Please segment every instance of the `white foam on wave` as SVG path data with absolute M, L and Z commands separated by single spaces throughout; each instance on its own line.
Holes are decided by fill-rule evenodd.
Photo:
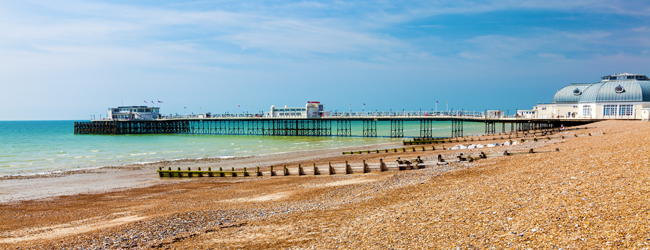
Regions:
M 183 152 L 183 150 L 178 150 L 180 151 L 163 151 L 160 153 L 170 153 Z
M 157 162 L 136 162 L 132 164 L 136 164 L 141 165 L 147 164 L 150 164 L 155 163 Z

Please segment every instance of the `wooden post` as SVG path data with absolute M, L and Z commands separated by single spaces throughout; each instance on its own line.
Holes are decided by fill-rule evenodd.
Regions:
M 245 166 L 244 169 L 243 167 L 244 177 L 249 176 L 250 176 L 247 171 L 247 169 Z
M 286 176 L 290 175 L 290 173 L 287 168 L 286 165 L 286 164 L 283 166 L 284 176 Z
M 345 170 L 346 174 L 351 174 L 353 173 L 351 167 L 348 163 L 348 161 L 345 161 Z
M 163 177 L 164 176 L 163 172 L 159 172 L 159 177 Z M 162 171 L 162 167 L 159 167 L 159 171 Z
M 188 172 L 188 177 L 193 177 L 192 173 L 190 172 Z M 188 167 L 187 171 L 191 171 L 190 167 Z
M 387 171 L 388 171 L 386 164 L 382 161 L 384 160 L 380 158 L 380 172 Z
M 437 157 L 438 158 L 438 162 L 444 162 L 444 161 L 443 157 L 439 154 Z
M 299 177 L 301 175 L 305 175 L 303 168 L 302 169 L 301 164 L 299 164 L 298 167 L 298 173 Z
M 260 172 L 260 167 L 258 166 L 256 170 L 257 177 L 258 176 L 262 176 L 262 172 Z
M 237 177 L 237 175 L 238 174 L 234 173 L 234 167 L 231 167 L 231 172 L 232 172 L 231 176 L 233 177 Z
M 270 175 L 272 176 L 276 176 L 276 174 L 273 169 L 273 166 L 270 166 Z
M 331 162 L 328 162 L 329 168 L 329 174 L 331 175 L 335 174 L 335 171 L 333 167 L 332 166 Z
M 208 169 L 208 176 L 210 177 L 214 177 L 214 174 L 213 174 L 210 166 Z
M 510 155 L 506 149 L 503 154 L 505 156 L 509 156 Z
M 363 161 L 363 173 L 369 173 L 370 171 L 369 167 L 368 166 L 368 165 L 364 159 Z
M 221 166 L 220 168 L 219 166 L 219 170 L 220 174 L 219 172 L 219 177 L 225 177 L 225 174 L 221 171 L 223 171 Z
M 313 163 L 313 169 L 314 175 L 320 175 L 319 169 L 317 168 L 315 163 Z

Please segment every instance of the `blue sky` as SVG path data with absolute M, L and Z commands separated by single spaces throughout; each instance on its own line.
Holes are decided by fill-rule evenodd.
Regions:
M 360 111 L 364 102 L 367 110 L 433 110 L 437 99 L 441 111 L 448 100 L 450 108 L 470 110 L 501 109 L 529 109 L 538 102 L 548 102 L 556 90 L 572 82 L 596 82 L 604 75 L 624 72 L 650 74 L 650 3 L 643 1 L 347 1 L 100 1 L 64 0 L 38 1 L 22 0 L 18 1 L 0 1 L 0 120 L 88 119 L 90 115 L 105 116 L 106 108 L 122 105 L 145 105 L 144 101 L 160 100 L 163 114 L 177 113 L 265 111 L 272 105 L 303 106 L 307 100 L 322 101 L 329 110 L 347 110 L 350 102 L 354 111 Z

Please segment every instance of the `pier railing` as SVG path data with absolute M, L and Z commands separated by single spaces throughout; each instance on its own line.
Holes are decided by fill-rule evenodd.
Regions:
M 364 112 L 333 112 L 327 117 L 338 118 L 380 118 L 403 117 L 446 117 L 469 118 L 478 118 L 485 117 L 485 113 L 481 111 L 368 111 Z M 274 116 L 272 117 L 267 114 L 260 114 L 262 113 L 252 114 L 249 113 L 233 114 L 226 113 L 222 114 L 216 114 L 207 113 L 203 114 L 196 114 L 176 115 L 162 116 L 158 119 L 232 119 L 243 118 L 247 119 L 264 118 L 306 118 L 302 115 L 294 116 Z

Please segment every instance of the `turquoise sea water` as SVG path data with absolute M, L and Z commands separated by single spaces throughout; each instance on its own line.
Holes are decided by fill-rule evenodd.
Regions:
M 212 157 L 233 157 L 318 149 L 348 147 L 399 141 L 403 139 L 390 138 L 390 123 L 379 122 L 377 126 L 378 138 L 362 138 L 362 122 L 352 122 L 352 137 L 322 137 L 272 136 L 190 135 L 181 134 L 171 135 L 77 135 L 73 134 L 74 121 L 0 121 L 0 175 L 40 173 L 52 171 L 117 165 L 133 163 L 178 159 Z M 451 128 L 451 122 L 436 122 L 434 126 L 434 137 L 449 137 Z M 405 137 L 419 137 L 419 122 L 404 122 Z M 465 134 L 477 134 L 483 132 L 485 126 L 481 123 L 464 123 Z M 337 132 L 333 123 L 333 134 Z

